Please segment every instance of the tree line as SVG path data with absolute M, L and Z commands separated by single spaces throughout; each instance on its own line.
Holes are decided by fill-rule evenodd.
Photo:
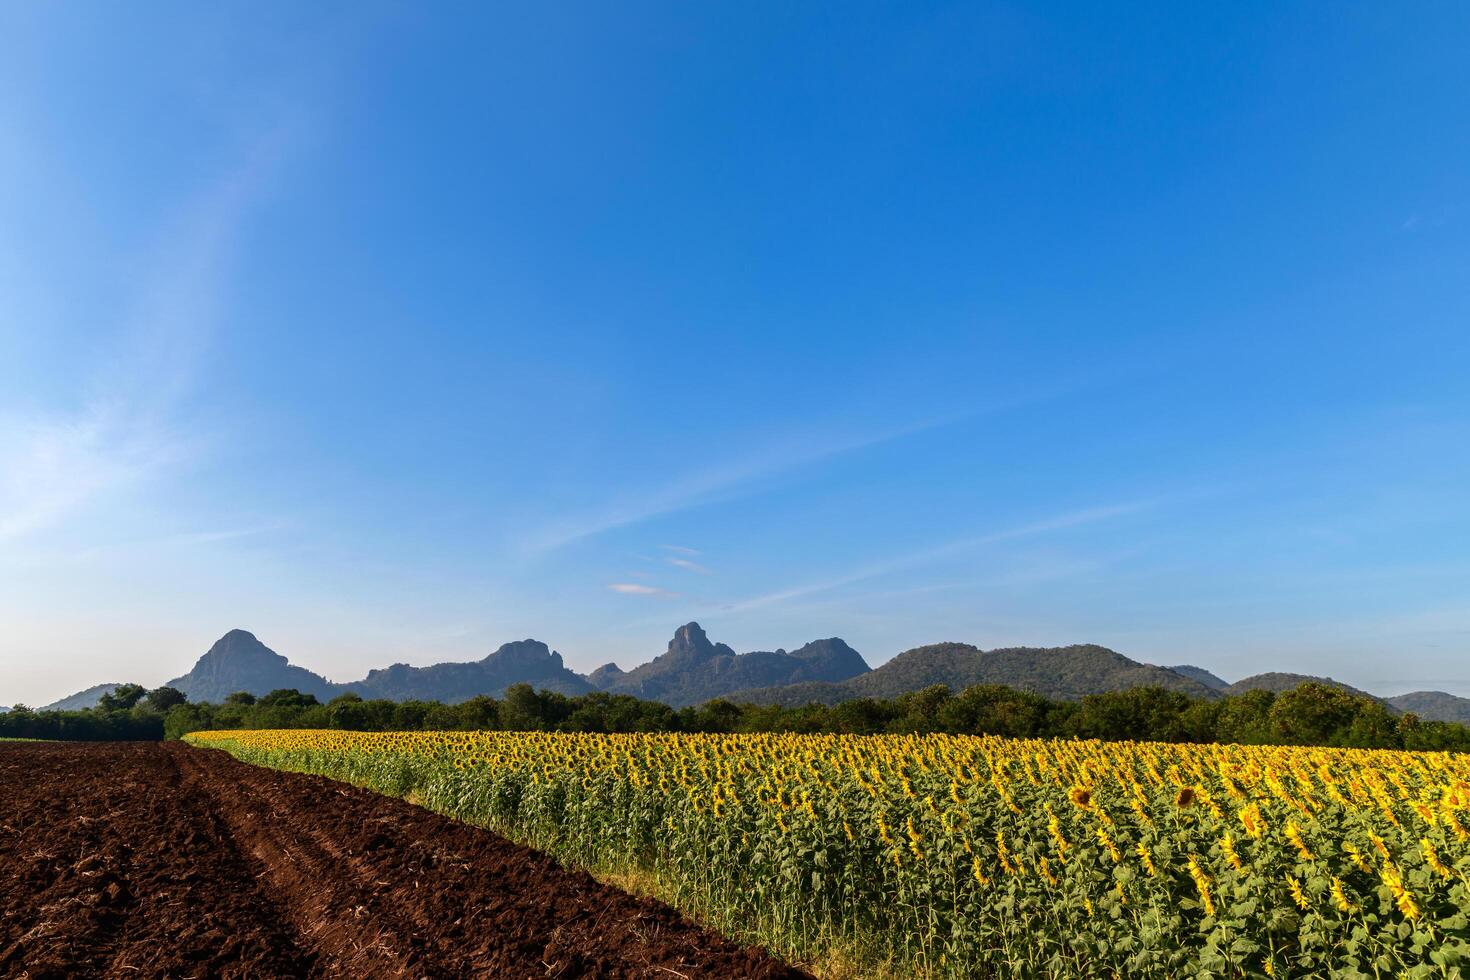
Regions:
M 183 693 L 169 686 L 149 690 L 140 685 L 125 684 L 101 696 L 96 708 L 70 711 L 34 711 L 24 705 L 17 705 L 0 715 L 0 737 L 76 741 L 125 741 L 158 740 L 165 738 L 165 718 L 171 710 L 188 702 Z
M 601 692 L 572 696 L 515 684 L 499 699 L 478 697 L 456 704 L 420 701 L 365 700 L 347 693 L 326 703 L 294 691 L 279 691 L 257 699 L 247 694 L 232 695 L 223 705 L 185 704 L 170 710 L 165 720 L 166 735 L 175 738 L 194 730 L 242 728 L 329 728 L 365 731 L 465 730 L 521 730 L 602 733 L 657 732 L 938 733 L 1181 742 L 1344 746 L 1348 747 L 1470 750 L 1470 728 L 1452 723 L 1424 721 L 1411 714 L 1395 715 L 1379 701 L 1310 682 L 1288 692 L 1255 691 L 1211 701 L 1153 687 L 1091 695 L 1076 702 L 1055 700 L 1000 685 L 978 685 L 954 694 L 941 684 L 891 699 L 858 699 L 831 706 L 816 704 L 800 707 L 759 706 L 719 700 L 677 710 L 663 703 Z
M 1153 687 L 1090 695 L 1076 702 L 1061 701 L 999 685 L 977 685 L 955 694 L 941 684 L 889 699 L 858 699 L 831 706 L 813 704 L 801 707 L 758 706 L 719 700 L 678 710 L 659 702 L 601 692 L 572 696 L 515 684 L 499 699 L 480 696 L 458 703 L 369 700 L 347 693 L 322 704 L 315 696 L 288 689 L 257 697 L 241 691 L 219 703 L 190 703 L 173 688 L 150 690 L 125 684 L 88 711 L 35 713 L 20 707 L 0 716 L 0 737 L 75 739 L 174 739 L 195 730 L 314 728 L 366 731 L 511 730 L 605 733 L 660 732 L 937 733 L 1209 743 L 1271 744 L 1470 751 L 1470 728 L 1452 723 L 1425 721 L 1412 714 L 1395 715 L 1381 702 L 1310 682 L 1288 692 L 1253 691 L 1212 701 Z

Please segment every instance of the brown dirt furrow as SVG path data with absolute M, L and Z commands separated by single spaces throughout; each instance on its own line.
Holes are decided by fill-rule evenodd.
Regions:
M 235 840 L 263 866 L 265 879 L 273 893 L 291 897 L 285 909 L 298 931 L 330 965 L 332 973 L 344 976 L 464 976 L 467 965 L 454 972 L 442 972 L 441 963 L 454 961 L 431 943 L 414 922 L 405 920 L 413 911 L 398 906 L 382 887 L 368 882 L 349 855 L 312 825 L 317 816 L 310 806 L 295 813 L 285 801 L 260 792 L 253 782 L 218 779 L 213 753 L 194 750 L 180 757 L 192 790 L 210 798 Z
M 83 746 L 26 744 L 0 748 L 0 771 L 9 790 L 0 801 L 0 975 L 40 978 L 90 976 L 321 976 L 311 955 L 304 955 L 255 881 L 254 870 L 181 787 L 173 757 L 152 745 Z
M 776 978 L 805 976 L 757 950 L 742 948 L 693 924 L 665 905 L 629 896 L 489 832 L 450 821 L 411 805 L 327 780 L 246 766 L 221 753 L 171 744 L 94 745 L 20 743 L 0 746 L 0 975 L 26 977 L 127 976 L 618 978 Z

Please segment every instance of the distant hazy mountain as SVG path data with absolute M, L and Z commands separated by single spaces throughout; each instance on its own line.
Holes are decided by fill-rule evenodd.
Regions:
M 1424 720 L 1453 722 L 1470 725 L 1470 699 L 1438 691 L 1420 691 L 1383 699 L 1390 705 L 1401 712 L 1411 712 Z
M 1267 672 L 1242 679 L 1224 688 L 1223 693 L 1229 695 L 1238 695 L 1254 690 L 1262 690 L 1278 693 L 1292 690 L 1305 683 L 1315 683 L 1345 691 L 1351 694 L 1381 700 L 1374 695 L 1328 677 L 1281 672 Z
M 587 693 L 595 689 L 589 680 L 565 667 L 561 655 L 540 641 L 528 639 L 506 644 L 480 661 L 464 663 L 443 663 L 421 668 L 402 664 L 371 671 L 365 679 L 340 686 L 367 698 L 438 700 L 449 703 L 458 702 L 479 695 L 500 697 L 508 686 L 526 682 L 537 688 L 572 695 Z
M 168 685 L 181 691 L 193 702 L 220 702 L 231 693 L 246 691 L 258 695 L 289 687 L 327 701 L 341 690 L 319 675 L 295 665 L 263 644 L 251 633 L 236 628 L 225 634 L 202 656 L 189 673 L 170 681 Z
M 1360 695 L 1372 696 L 1333 679 L 1288 673 L 1265 673 L 1230 684 L 1209 671 L 1189 664 L 1168 668 L 1144 664 L 1098 645 L 983 650 L 965 643 L 941 643 L 908 650 L 874 670 L 841 638 L 818 639 L 795 650 L 758 651 L 738 654 L 726 644 L 712 642 L 696 622 L 678 628 L 663 654 L 628 671 L 609 663 L 584 676 L 566 668 L 561 655 L 534 638 L 508 643 L 479 661 L 415 667 L 403 663 L 371 671 L 364 679 L 339 685 L 290 662 L 244 630 L 230 630 L 204 654 L 189 673 L 168 683 L 195 701 L 219 702 L 238 690 L 260 695 L 290 687 L 326 700 L 349 691 L 368 698 L 457 702 L 479 695 L 498 697 L 518 682 L 570 695 L 600 691 L 662 701 L 678 708 L 723 697 L 753 703 L 797 705 L 815 701 L 831 704 L 863 697 L 888 698 L 940 683 L 956 691 L 977 684 L 1000 684 L 1058 699 L 1074 700 L 1090 694 L 1152 685 L 1211 700 L 1252 690 L 1283 692 L 1314 681 Z M 1392 711 L 1411 711 L 1425 719 L 1470 723 L 1470 700 L 1441 692 L 1417 692 L 1382 700 Z M 95 707 L 102 696 L 120 685 L 100 684 L 48 706 L 42 710 L 74 710 Z
M 594 675 L 602 690 L 662 701 L 676 707 L 700 703 L 744 689 L 809 682 L 838 682 L 869 672 L 868 665 L 859 654 L 839 638 L 813 641 L 794 651 L 761 651 L 739 654 L 723 643 L 712 643 L 698 623 L 690 623 L 678 629 L 664 654 L 625 673 L 612 664 L 599 669 Z
M 1230 686 L 1228 682 L 1206 669 L 1191 665 L 1177 665 L 1165 668 L 1181 675 L 1197 681 L 1213 690 L 1222 692 Z
M 119 687 L 121 683 L 110 683 L 97 685 L 38 709 L 42 711 L 75 711 L 95 708 L 103 695 L 111 693 Z
M 625 676 L 625 672 L 620 669 L 616 663 L 608 663 L 598 668 L 586 677 L 588 681 L 596 690 L 605 690 L 611 686 L 620 678 Z
M 832 704 L 863 697 L 888 698 L 941 683 L 956 691 L 975 684 L 1001 684 L 1054 698 L 1073 700 L 1088 694 L 1147 686 L 1158 686 L 1203 698 L 1219 696 L 1205 684 L 1165 668 L 1139 663 L 1101 646 L 1081 645 L 1058 648 L 1011 648 L 986 651 L 963 643 L 941 643 L 908 650 L 876 669 L 838 683 L 810 683 L 743 690 L 731 696 L 733 700 L 794 705 L 815 701 Z
M 194 701 L 219 701 L 238 690 L 260 695 L 276 689 L 292 687 L 325 700 L 348 691 L 367 698 L 436 700 L 455 703 L 477 695 L 502 696 L 508 687 L 519 682 L 573 696 L 598 690 L 631 694 L 680 706 L 702 702 L 745 687 L 816 680 L 841 680 L 869 670 L 863 659 L 840 639 L 817 640 L 797 650 L 738 654 L 724 644 L 712 644 L 697 623 L 680 628 L 662 656 L 627 673 L 610 663 L 586 677 L 565 668 L 561 655 L 534 638 L 506 644 L 480 661 L 416 667 L 403 663 L 372 671 L 362 680 L 338 685 L 291 663 L 244 630 L 233 630 L 218 641 L 189 674 L 170 683 Z

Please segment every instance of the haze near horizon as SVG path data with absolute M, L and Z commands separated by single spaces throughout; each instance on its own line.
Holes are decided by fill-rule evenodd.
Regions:
M 244 626 L 296 663 L 341 679 L 396 661 L 474 660 L 516 638 L 544 639 L 577 671 L 648 660 L 690 619 L 742 652 L 840 635 L 875 665 L 919 644 L 955 639 L 985 648 L 1098 643 L 1149 664 L 1198 664 L 1231 679 L 1274 669 L 1331 676 L 1382 695 L 1429 688 L 1470 696 L 1470 384 L 1470 67 L 1470 14 L 1462 7 L 1300 9 L 975 5 L 530 8 L 253 4 L 145 9 L 94 4 L 0 8 L 0 704 L 42 704 L 104 680 L 158 683 L 183 673 L 227 629 Z

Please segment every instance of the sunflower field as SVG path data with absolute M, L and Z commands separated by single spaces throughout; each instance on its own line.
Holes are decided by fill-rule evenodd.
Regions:
M 596 735 L 492 732 L 370 733 L 295 730 L 204 732 L 187 737 L 196 745 L 223 748 L 247 762 L 324 775 L 414 800 L 456 818 L 488 827 L 595 873 L 633 881 L 712 926 L 830 974 L 956 977 L 1470 977 L 1470 755 L 1371 750 L 1008 739 L 985 736 L 701 735 Z

